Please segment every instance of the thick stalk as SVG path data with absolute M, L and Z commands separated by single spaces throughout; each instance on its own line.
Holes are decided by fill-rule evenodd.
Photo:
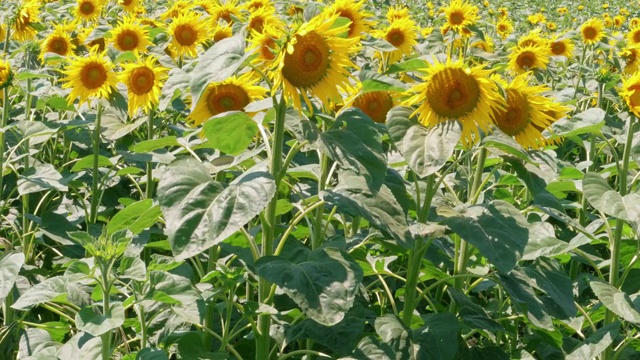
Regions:
M 283 94 L 277 104 L 275 126 L 273 136 L 271 163 L 271 173 L 275 181 L 276 189 L 278 189 L 282 175 L 282 156 L 284 144 L 284 127 L 286 104 Z M 266 220 L 263 224 L 263 239 L 261 252 L 261 256 L 268 256 L 273 254 L 277 216 L 276 215 L 278 195 L 277 197 L 277 191 L 267 208 L 265 214 Z M 269 359 L 270 348 L 271 344 L 269 332 L 271 316 L 268 314 L 258 315 L 256 339 L 256 360 L 265 360 Z M 269 282 L 261 278 L 258 285 L 258 295 L 260 304 L 265 304 L 268 302 L 271 286 Z
M 2 197 L 3 187 L 4 165 L 5 140 L 4 137 L 4 133 L 8 118 L 9 110 L 9 103 L 8 88 L 3 88 L 3 108 L 2 117 L 0 121 L 0 199 L 5 199 Z
M 147 182 L 146 187 L 146 198 L 151 200 L 153 192 L 153 163 L 149 160 L 146 165 Z M 153 139 L 153 129 L 154 109 L 150 109 L 148 114 L 147 127 L 148 132 L 147 137 L 148 141 Z
M 111 283 L 109 278 L 111 269 L 112 268 L 113 260 L 109 260 L 109 262 L 101 267 L 102 276 L 103 296 L 103 315 L 107 315 L 110 311 L 110 295 Z M 111 360 L 111 330 L 101 335 L 102 344 L 101 349 L 102 360 Z
M 618 287 L 619 271 L 619 266 L 621 251 L 621 242 L 624 225 L 624 221 L 617 218 L 614 235 L 610 244 L 611 258 L 609 278 L 609 283 L 616 288 Z M 623 152 L 621 171 L 618 176 L 619 186 L 618 191 L 621 196 L 627 195 L 627 181 L 630 156 L 634 134 L 635 116 L 630 115 L 625 145 Z M 613 323 L 616 316 L 613 312 L 607 309 L 605 316 L 605 325 Z M 603 360 L 608 360 L 612 358 L 613 354 L 613 348 L 609 345 L 603 356 Z
M 323 231 L 324 206 L 322 206 L 317 208 L 316 213 L 315 225 L 314 230 L 314 234 L 312 238 L 312 249 L 316 249 L 320 247 L 324 236 Z M 320 194 L 325 188 L 327 180 L 329 168 L 329 159 L 324 153 L 320 153 L 320 159 L 321 171 L 320 178 L 318 184 L 318 194 Z
M 97 215 L 100 199 L 101 198 L 98 193 L 99 181 L 99 153 L 101 140 L 100 139 L 100 133 L 102 109 L 102 105 L 98 101 L 94 132 L 93 151 L 93 164 L 92 183 L 91 196 L 90 219 L 89 223 L 94 224 L 97 219 Z

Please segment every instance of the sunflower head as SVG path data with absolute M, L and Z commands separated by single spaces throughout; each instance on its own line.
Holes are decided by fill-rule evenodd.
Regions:
M 233 18 L 241 18 L 241 8 L 238 4 L 237 0 L 229 0 L 225 1 L 221 1 L 213 7 L 211 15 L 216 22 L 220 20 L 224 20 L 229 24 L 233 24 Z
M 547 46 L 548 40 L 542 36 L 540 29 L 534 29 L 526 35 L 519 38 L 517 45 L 518 47 L 535 46 Z
M 275 13 L 272 8 L 268 7 L 263 7 L 256 10 L 251 13 L 247 21 L 247 27 L 250 33 L 255 33 L 253 32 L 262 33 L 266 28 L 270 28 L 273 30 L 277 30 L 282 29 L 285 27 L 283 23 Z
M 143 112 L 147 112 L 158 104 L 160 94 L 168 69 L 158 65 L 156 59 L 150 56 L 146 60 L 122 65 L 124 70 L 118 75 L 118 80 L 127 86 L 128 96 L 128 112 L 132 118 L 140 108 Z
M 364 8 L 364 0 L 356 2 L 348 0 L 338 0 L 333 4 L 325 9 L 325 13 L 330 15 L 337 14 L 342 17 L 350 20 L 349 29 L 347 35 L 349 38 L 358 37 L 363 33 L 368 33 L 372 28 L 373 24 L 370 18 L 372 18 L 372 14 L 368 13 Z
M 99 16 L 102 10 L 103 5 L 102 1 L 98 0 L 77 0 L 77 4 L 75 12 L 76 17 L 82 19 L 86 21 L 92 21 L 98 19 Z
M 497 127 L 506 134 L 514 137 L 517 142 L 524 147 L 537 149 L 545 145 L 546 141 L 541 133 L 553 123 L 564 116 L 569 109 L 541 95 L 549 89 L 544 86 L 532 86 L 528 84 L 529 74 L 521 74 L 508 84 L 503 83 L 506 96 L 506 105 L 505 109 L 499 109 L 494 112 L 494 120 Z
M 570 38 L 562 38 L 556 37 L 551 41 L 549 43 L 549 49 L 552 56 L 561 56 L 570 59 L 573 55 L 574 49 L 574 45 Z
M 120 51 L 125 51 L 144 52 L 151 43 L 148 39 L 148 31 L 137 21 L 132 17 L 125 17 L 123 21 L 118 24 L 119 25 L 112 30 L 112 41 L 115 48 Z
M 71 91 L 67 99 L 70 105 L 78 97 L 81 103 L 87 102 L 91 98 L 104 98 L 108 97 L 117 82 L 116 76 L 113 71 L 113 65 L 109 60 L 105 59 L 105 54 L 101 53 L 91 52 L 88 56 L 80 57 L 76 57 L 62 72 L 67 76 L 61 80 L 64 82 L 63 88 L 71 88 Z
M 400 60 L 403 56 L 407 56 L 412 54 L 417 43 L 417 38 L 419 30 L 415 22 L 409 18 L 392 21 L 387 28 L 377 30 L 373 32 L 373 36 L 384 39 L 396 48 L 396 50 L 376 55 L 384 58 L 387 65 L 392 64 Z
M 622 88 L 619 94 L 623 98 L 629 109 L 636 117 L 640 117 L 640 72 L 636 72 L 630 77 L 622 79 Z
M 640 45 L 633 45 L 631 46 L 627 46 L 621 53 L 622 58 L 625 60 L 625 64 L 624 71 L 627 74 L 633 74 L 640 69 Z
M 626 37 L 627 37 L 627 42 L 631 45 L 640 45 L 640 21 L 635 27 L 631 27 Z
M 268 29 L 262 33 L 255 33 L 251 36 L 250 43 L 251 41 L 250 49 L 253 49 L 257 54 L 256 58 L 253 61 L 254 64 L 263 68 L 269 68 L 276 58 L 279 47 L 277 41 L 279 38 L 276 31 Z
M 530 70 L 537 69 L 545 69 L 549 61 L 549 51 L 548 47 L 536 46 L 527 46 L 523 47 L 515 47 L 509 55 L 509 68 L 513 73 L 518 74 L 524 73 Z
M 209 84 L 202 94 L 192 113 L 189 115 L 188 120 L 195 126 L 200 125 L 212 117 L 221 113 L 229 111 L 241 111 L 251 102 L 263 98 L 267 91 L 265 88 L 255 85 L 258 80 L 252 73 L 246 73 L 238 77 L 234 76 L 223 81 Z
M 391 93 L 387 91 L 374 91 L 360 94 L 353 99 L 352 106 L 358 108 L 367 115 L 374 121 L 378 123 L 385 123 L 388 112 L 394 107 L 394 100 Z
M 13 20 L 12 33 L 12 38 L 18 41 L 25 41 L 30 40 L 36 37 L 37 31 L 34 25 L 39 22 L 39 5 L 37 1 L 33 0 L 23 1 L 20 7 L 18 7 Z M 5 41 L 3 37 L 1 41 Z
M 491 72 L 480 66 L 469 68 L 460 60 L 453 62 L 449 59 L 445 63 L 435 62 L 425 70 L 427 74 L 423 82 L 413 86 L 409 91 L 415 94 L 404 102 L 409 106 L 419 105 L 413 115 L 417 115 L 420 122 L 426 126 L 433 126 L 449 120 L 457 120 L 462 126 L 462 140 L 464 145 L 468 146 L 478 140 L 480 129 L 485 133 L 489 130 L 494 112 L 504 108 L 504 100 L 498 89 L 497 84 L 490 78 Z
M 72 55 L 75 48 L 69 32 L 57 30 L 55 30 L 45 38 L 42 43 L 39 57 L 43 62 L 45 54 L 50 53 L 54 53 L 59 55 L 65 57 Z
M 592 18 L 584 23 L 581 27 L 580 30 L 582 37 L 583 43 L 590 45 L 594 44 L 601 40 L 604 36 L 604 24 L 600 19 L 596 18 Z
M 348 80 L 351 75 L 351 70 L 356 67 L 349 57 L 349 53 L 360 41 L 356 38 L 346 38 L 342 36 L 348 31 L 348 23 L 334 27 L 338 14 L 328 17 L 318 16 L 303 24 L 289 37 L 276 59 L 277 68 L 273 75 L 275 88 L 282 86 L 286 97 L 292 100 L 297 109 L 302 110 L 300 96 L 302 96 L 310 109 L 312 109 L 308 91 L 317 97 L 326 105 L 331 101 L 338 103 L 341 98 L 338 88 L 346 89 L 348 85 Z
M 395 6 L 390 6 L 387 10 L 386 17 L 388 21 L 390 23 L 396 20 L 405 19 L 409 19 L 410 17 L 409 12 L 409 8 L 405 6 L 397 5 Z
M 140 4 L 140 0 L 117 0 L 118 4 L 126 11 L 130 13 L 136 13 Z
M 467 27 L 476 23 L 478 19 L 478 9 L 476 6 L 469 3 L 465 0 L 452 0 L 450 4 L 442 9 L 444 13 L 446 22 L 443 28 L 444 28 L 443 33 L 450 29 L 451 29 L 459 33 Z
M 179 57 L 185 55 L 192 57 L 197 56 L 197 46 L 206 39 L 206 30 L 204 24 L 200 19 L 200 15 L 194 12 L 186 12 L 173 19 L 168 31 L 172 38 L 170 46 L 172 54 Z
M 498 34 L 503 40 L 507 38 L 513 31 L 513 25 L 511 21 L 507 18 L 502 18 L 496 25 L 496 30 Z
M 11 82 L 13 77 L 10 64 L 8 61 L 0 59 L 0 90 L 1 90 L 9 86 Z M 1 92 L 0 92 L 1 95 L 3 93 Z

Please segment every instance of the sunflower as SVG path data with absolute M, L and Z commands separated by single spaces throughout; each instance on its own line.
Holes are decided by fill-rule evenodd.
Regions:
M 629 44 L 631 45 L 635 45 L 640 44 L 640 23 L 639 25 L 630 29 L 629 32 L 626 37 Z
M 399 5 L 395 6 L 390 6 L 387 10 L 386 17 L 388 22 L 392 22 L 396 20 L 407 19 L 411 18 L 410 17 L 409 12 L 409 8 L 405 6 L 402 6 Z
M 446 22 L 443 28 L 443 33 L 445 33 L 451 29 L 459 33 L 471 25 L 475 24 L 478 19 L 478 8 L 464 0 L 452 0 L 448 7 L 443 7 L 442 10 L 445 15 Z
M 158 66 L 155 58 L 150 56 L 146 60 L 122 65 L 123 71 L 118 75 L 118 80 L 126 85 L 128 90 L 128 112 L 132 118 L 140 108 L 147 113 L 152 107 L 158 103 L 161 90 L 163 83 L 166 78 L 167 69 L 161 66 Z
M 549 42 L 549 49 L 552 56 L 562 56 L 569 59 L 573 56 L 574 49 L 574 45 L 571 40 L 572 39 L 566 38 L 561 38 L 557 36 Z
M 374 91 L 370 92 L 362 93 L 356 95 L 351 102 L 351 106 L 359 109 L 368 116 L 375 122 L 380 123 L 385 123 L 387 114 L 395 105 L 394 102 L 394 98 L 390 92 L 386 91 Z
M 301 25 L 285 43 L 276 60 L 277 68 L 273 75 L 275 89 L 282 85 L 287 98 L 292 100 L 297 109 L 302 110 L 300 96 L 301 94 L 310 110 L 312 108 L 308 94 L 309 91 L 327 105 L 330 100 L 336 100 L 341 98 L 338 88 L 347 89 L 351 70 L 357 66 L 348 58 L 352 48 L 360 43 L 357 38 L 347 38 L 340 36 L 348 31 L 348 24 L 334 26 L 338 17 L 337 13 L 329 18 L 318 16 Z
M 544 86 L 528 86 L 529 74 L 521 74 L 508 84 L 503 83 L 506 96 L 506 108 L 494 110 L 494 120 L 498 128 L 508 135 L 512 136 L 522 147 L 538 149 L 547 143 L 541 133 L 558 119 L 564 116 L 569 109 L 541 95 L 550 89 Z
M 75 58 L 67 67 L 63 72 L 67 76 L 61 80 L 65 82 L 62 87 L 72 89 L 67 99 L 70 105 L 78 97 L 81 104 L 88 101 L 91 98 L 99 97 L 104 98 L 108 97 L 112 89 L 117 83 L 116 75 L 113 71 L 113 64 L 104 58 L 104 53 L 91 52 L 88 56 L 80 57 Z
M 335 0 L 337 1 L 325 9 L 325 12 L 330 15 L 337 14 L 341 17 L 348 19 L 351 21 L 347 35 L 351 38 L 358 37 L 363 33 L 368 33 L 371 29 L 373 25 L 372 21 L 370 19 L 372 15 L 364 10 L 364 0 L 358 2 L 354 2 L 349 0 Z
M 118 24 L 119 25 L 112 30 L 112 39 L 114 47 L 120 51 L 127 51 L 142 52 L 146 51 L 147 46 L 151 45 L 151 43 L 148 39 L 148 31 L 142 27 L 140 23 L 132 17 L 125 17 L 123 21 Z
M 494 45 L 493 41 L 491 37 L 486 37 L 485 40 L 479 40 L 475 41 L 470 45 L 473 47 L 480 49 L 485 52 L 488 53 L 492 53 L 494 50 Z
M 252 11 L 247 22 L 247 27 L 250 33 L 254 32 L 258 33 L 262 33 L 265 28 L 268 27 L 276 29 L 281 29 L 285 27 L 281 20 L 277 17 L 272 9 L 267 7 L 264 7 L 259 9 Z
M 4 42 L 6 39 L 6 31 L 3 25 L 1 23 L 0 26 L 0 41 Z
M 253 34 L 250 40 L 251 44 L 248 49 L 255 49 L 257 55 L 253 62 L 256 65 L 266 68 L 270 66 L 276 58 L 276 55 L 278 48 L 276 41 L 278 37 L 274 31 L 269 29 L 259 34 Z
M 212 0 L 196 0 L 193 4 L 194 8 L 199 6 L 200 7 L 209 15 L 213 14 L 214 9 L 216 5 Z
M 26 41 L 35 38 L 37 31 L 33 25 L 38 22 L 39 10 L 39 4 L 35 1 L 31 0 L 25 2 L 19 7 L 17 12 L 13 21 L 12 36 L 16 41 Z M 4 42 L 4 38 L 0 41 Z
M 626 17 L 622 15 L 618 15 L 614 17 L 613 22 L 614 27 L 617 28 L 621 27 L 625 22 L 626 21 Z
M 136 12 L 138 7 L 140 4 L 140 0 L 118 0 L 118 4 L 126 11 L 130 13 Z
M 79 29 L 77 39 L 80 44 L 86 44 L 88 48 L 89 48 L 97 52 L 103 52 L 106 47 L 106 42 L 104 37 L 98 37 L 93 35 L 94 29 L 89 27 Z
M 633 46 L 628 46 L 622 50 L 621 55 L 625 62 L 624 73 L 629 74 L 633 74 L 640 69 L 640 46 L 636 45 L 631 45 Z
M 513 25 L 511 21 L 507 18 L 502 18 L 496 25 L 496 30 L 498 34 L 503 40 L 507 38 L 513 31 Z
M 629 24 L 629 28 L 632 29 L 636 28 L 640 26 L 640 18 L 636 17 L 635 17 L 631 19 L 630 18 Z
M 43 62 L 46 53 L 54 53 L 64 57 L 71 55 L 75 49 L 75 45 L 73 44 L 72 39 L 68 32 L 57 28 L 43 40 L 41 47 L 41 51 L 39 57 Z
M 229 25 L 233 23 L 233 18 L 241 18 L 241 9 L 238 4 L 237 0 L 228 0 L 225 2 L 220 2 L 213 7 L 211 15 L 216 22 L 221 19 L 226 21 Z
M 544 46 L 548 46 L 548 40 L 542 37 L 540 29 L 536 29 L 531 31 L 526 35 L 519 38 L 517 45 L 519 47 L 534 46 L 538 46 L 542 47 Z
M 4 60 L 0 59 L 0 90 L 2 90 L 9 86 L 10 82 L 11 84 L 12 76 L 11 67 L 9 62 Z M 0 91 L 0 96 L 2 96 L 3 92 L 4 91 Z
M 243 4 L 243 5 L 246 10 L 250 12 L 263 8 L 270 8 L 274 10 L 273 3 L 269 0 L 250 0 Z
M 631 77 L 622 79 L 622 88 L 619 94 L 625 101 L 630 111 L 634 113 L 636 117 L 640 117 L 640 72 L 636 72 Z
M 99 16 L 102 10 L 103 4 L 100 0 L 77 0 L 77 5 L 75 13 L 76 17 L 82 19 L 86 21 L 91 21 L 96 20 Z
M 474 140 L 478 140 L 479 129 L 484 132 L 488 131 L 492 122 L 492 114 L 496 111 L 504 108 L 504 100 L 500 93 L 496 84 L 490 77 L 492 71 L 485 69 L 481 66 L 470 68 L 463 64 L 461 59 L 455 62 L 449 59 L 444 63 L 436 61 L 426 69 L 426 75 L 423 82 L 412 87 L 409 91 L 415 94 L 405 101 L 407 106 L 419 105 L 413 114 L 418 116 L 419 121 L 426 126 L 433 126 L 449 120 L 458 120 L 462 127 L 462 141 L 465 146 L 471 145 Z
M 194 12 L 186 12 L 173 19 L 172 23 L 169 26 L 168 32 L 172 37 L 170 47 L 173 54 L 179 57 L 183 55 L 187 55 L 193 57 L 197 56 L 197 46 L 206 39 L 206 30 L 204 24 L 200 19 L 200 15 Z
M 265 88 L 255 85 L 258 80 L 252 73 L 246 73 L 238 77 L 234 76 L 223 81 L 209 84 L 202 94 L 192 113 L 189 115 L 188 120 L 197 126 L 214 116 L 227 111 L 241 111 L 251 102 L 263 98 L 267 91 Z
M 536 25 L 542 23 L 543 25 L 546 21 L 546 17 L 543 14 L 539 13 L 534 13 L 536 14 L 529 15 L 527 18 L 528 22 L 532 25 Z
M 594 44 L 601 40 L 604 35 L 604 25 L 601 20 L 596 18 L 592 18 L 584 23 L 581 27 L 580 31 L 582 35 L 582 39 L 584 43 L 589 45 Z
M 382 56 L 384 58 L 387 65 L 394 63 L 401 59 L 403 56 L 412 54 L 415 46 L 417 43 L 417 38 L 419 30 L 415 22 L 409 18 L 392 21 L 387 28 L 374 31 L 372 35 L 375 37 L 384 39 L 396 48 L 396 50 L 384 53 Z
M 523 47 L 515 47 L 509 55 L 509 67 L 513 73 L 520 74 L 533 69 L 545 69 L 549 61 L 549 51 L 547 47 L 535 46 L 527 46 Z
M 232 26 L 229 24 L 221 25 L 223 24 L 216 24 L 212 31 L 211 29 L 212 37 L 212 38 L 214 42 L 218 42 L 222 40 L 230 37 L 233 35 L 232 30 Z

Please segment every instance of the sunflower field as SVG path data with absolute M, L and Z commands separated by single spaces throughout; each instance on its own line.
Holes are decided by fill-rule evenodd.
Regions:
M 0 360 L 199 360 L 372 359 L 377 360 L 640 359 L 640 2 L 634 1 L 326 0 L 0 0 L 0 348 Z

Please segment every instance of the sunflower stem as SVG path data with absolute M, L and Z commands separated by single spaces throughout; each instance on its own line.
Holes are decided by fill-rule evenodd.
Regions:
M 146 199 L 151 199 L 153 192 L 153 163 L 149 160 L 146 165 L 147 180 L 146 187 Z M 147 132 L 148 130 L 147 139 L 152 141 L 153 137 L 153 128 L 154 110 L 153 108 L 149 110 L 147 125 Z
M 284 98 L 284 94 L 282 94 L 279 102 L 273 101 L 277 105 L 276 110 L 275 129 L 274 127 L 271 162 L 271 173 L 274 179 L 277 190 L 281 181 L 282 156 L 284 144 L 284 127 L 286 108 L 286 103 Z M 263 240 L 261 252 L 261 257 L 272 255 L 274 250 L 275 234 L 277 218 L 277 202 L 278 198 L 276 189 L 276 193 L 269 203 L 265 213 L 265 220 L 263 223 Z M 270 324 L 271 316 L 267 314 L 258 315 L 256 339 L 256 360 L 269 360 L 271 343 L 270 338 Z M 267 304 L 270 300 L 270 295 L 271 285 L 267 280 L 260 278 L 258 286 L 258 295 L 260 304 Z
M 93 149 L 93 165 L 91 197 L 90 218 L 89 224 L 94 224 L 97 219 L 97 214 L 100 200 L 100 196 L 98 195 L 99 179 L 99 153 L 101 140 L 100 139 L 100 134 L 102 110 L 102 105 L 98 101 L 97 108 L 95 123 Z
M 609 284 L 617 288 L 619 285 L 619 265 L 621 253 L 621 243 L 624 224 L 623 220 L 617 218 L 616 222 L 614 235 L 610 242 L 611 259 L 610 263 Z M 618 176 L 619 187 L 618 192 L 621 196 L 625 196 L 628 192 L 627 185 L 627 181 L 629 166 L 629 162 L 634 136 L 634 129 L 636 116 L 630 115 L 625 145 L 623 152 L 622 163 L 622 169 Z M 607 308 L 605 315 L 605 325 L 613 323 L 617 315 Z M 611 344 L 606 350 L 603 356 L 603 360 L 608 360 L 612 358 L 613 354 L 613 348 Z
M 324 206 L 320 206 L 316 211 L 316 223 L 314 229 L 314 234 L 312 238 L 312 249 L 314 250 L 320 247 L 322 243 L 324 235 L 323 230 Z M 318 195 L 325 189 L 329 171 L 329 158 L 322 151 L 320 154 L 320 161 L 321 171 L 319 180 L 318 185 Z M 325 125 L 323 121 L 322 126 L 323 133 L 325 129 Z

